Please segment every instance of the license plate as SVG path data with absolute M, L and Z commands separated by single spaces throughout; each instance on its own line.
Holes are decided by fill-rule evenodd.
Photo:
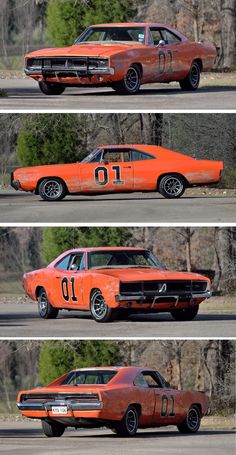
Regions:
M 52 414 L 67 414 L 67 406 L 52 406 Z

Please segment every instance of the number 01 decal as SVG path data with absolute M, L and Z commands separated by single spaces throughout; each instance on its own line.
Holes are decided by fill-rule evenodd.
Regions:
M 108 169 L 104 166 L 97 166 L 99 167 L 95 168 L 94 175 L 95 181 L 98 185 L 102 185 L 103 186 L 109 183 L 109 176 Z M 119 165 L 113 165 L 111 168 L 112 172 L 113 170 L 115 175 L 114 174 L 115 179 L 110 181 L 113 184 L 123 185 L 125 181 L 121 179 L 121 169 Z
M 162 395 L 161 411 L 160 414 L 162 417 L 168 416 L 168 413 L 169 403 L 170 401 L 171 410 L 170 408 L 169 416 L 175 416 L 174 403 L 174 397 L 172 394 L 168 396 L 164 394 L 165 395 Z
M 68 302 L 70 299 L 70 290 L 71 292 L 71 299 L 73 302 L 77 302 L 78 300 L 75 294 L 75 277 L 71 277 L 70 280 L 70 287 L 69 285 L 69 281 L 67 277 L 64 277 L 61 283 L 62 293 L 64 300 Z
M 171 73 L 173 70 L 173 65 L 172 67 L 173 59 L 173 53 L 170 49 L 165 52 L 163 50 L 159 50 L 158 53 L 158 73 L 160 74 L 167 73 Z M 169 59 L 169 63 L 168 61 Z

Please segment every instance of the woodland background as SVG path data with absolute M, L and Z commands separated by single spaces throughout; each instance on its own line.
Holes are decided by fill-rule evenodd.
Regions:
M 207 275 L 212 280 L 213 290 L 216 294 L 225 295 L 235 295 L 236 287 L 236 227 L 171 227 L 167 228 L 153 227 L 94 227 L 66 228 L 0 227 L 0 295 L 9 294 L 13 295 L 23 294 L 21 280 L 24 272 L 45 266 L 60 254 L 70 248 L 96 246 L 129 246 L 149 248 L 168 269 L 193 271 Z
M 28 51 L 43 47 L 52 46 L 70 45 L 85 27 L 94 23 L 136 21 L 150 21 L 166 23 L 178 29 L 191 39 L 214 42 L 218 51 L 216 68 L 225 71 L 235 69 L 236 19 L 236 0 L 112 0 L 112 9 L 110 0 L 1 0 L 0 17 L 0 70 L 9 69 L 23 69 L 23 55 Z
M 188 341 L 184 340 L 142 341 L 19 341 L 0 341 L 0 414 L 17 413 L 15 402 L 17 391 L 47 384 L 64 373 L 76 367 L 116 365 L 130 365 L 151 367 L 156 369 L 176 388 L 192 389 L 205 391 L 210 397 L 212 414 L 229 415 L 234 413 L 235 387 L 235 341 L 225 340 L 210 340 Z
M 9 184 L 9 175 L 11 170 L 20 165 L 25 166 L 30 165 L 72 162 L 80 161 L 89 151 L 101 144 L 142 143 L 160 145 L 181 152 L 198 159 L 204 159 L 223 160 L 225 169 L 221 187 L 230 188 L 236 188 L 236 114 L 168 114 L 156 113 L 118 114 L 114 113 L 104 114 L 61 114 L 0 114 L 0 185 L 4 186 Z

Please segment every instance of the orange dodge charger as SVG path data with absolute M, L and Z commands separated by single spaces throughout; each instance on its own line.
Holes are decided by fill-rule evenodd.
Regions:
M 201 418 L 210 411 L 208 396 L 202 392 L 177 390 L 172 388 L 159 373 L 150 368 L 130 367 L 101 367 L 97 368 L 84 368 L 71 371 L 45 387 L 19 392 L 17 405 L 24 417 L 41 419 L 43 431 L 47 437 L 61 437 L 67 427 L 81 428 L 88 427 L 108 427 L 120 436 L 134 436 L 139 428 L 156 427 L 175 425 L 181 433 L 196 433 L 200 426 Z
M 11 184 L 14 189 L 23 191 L 34 192 L 47 201 L 57 201 L 62 199 L 68 194 L 93 194 L 110 193 L 159 191 L 165 198 L 180 198 L 187 187 L 218 183 L 222 177 L 223 161 L 199 160 L 180 153 L 174 152 L 159 146 L 139 144 L 131 145 L 123 145 L 101 146 L 96 148 L 80 163 L 34 166 L 16 169 L 11 175 Z
M 119 94 L 136 94 L 139 90 L 141 84 L 158 82 L 163 83 L 168 83 L 172 81 L 178 81 L 182 90 L 196 90 L 199 85 L 201 72 L 212 69 L 217 55 L 215 46 L 209 43 L 192 42 L 181 33 L 165 25 L 157 23 L 113 23 L 94 25 L 87 28 L 71 47 L 44 49 L 29 53 L 25 58 L 25 73 L 37 81 L 42 92 L 47 95 L 59 95 L 64 92 L 66 87 L 97 86 L 110 86 Z
M 60 309 L 90 311 L 94 320 L 98 322 L 109 322 L 123 314 L 127 315 L 135 312 L 170 312 L 173 318 L 177 320 L 191 320 L 197 315 L 200 303 L 211 296 L 210 281 L 207 277 L 194 273 L 167 271 L 154 255 L 149 250 L 138 248 L 107 247 L 103 248 L 85 248 L 69 250 L 58 257 L 45 268 L 26 273 L 23 278 L 23 284 L 26 294 L 33 300 L 38 301 L 38 310 L 41 317 L 47 319 L 57 317 Z

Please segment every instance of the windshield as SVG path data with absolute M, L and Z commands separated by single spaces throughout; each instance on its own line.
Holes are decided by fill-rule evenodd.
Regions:
M 94 384 L 107 384 L 117 373 L 117 371 L 107 370 L 102 370 L 96 371 L 88 370 L 86 371 L 74 371 L 70 372 L 66 378 L 65 378 L 61 384 L 62 385 L 73 385 Z
M 88 269 L 115 268 L 153 268 L 164 269 L 164 266 L 154 257 L 150 251 L 146 250 L 116 250 L 112 251 L 102 251 L 90 252 L 88 255 Z
M 85 30 L 85 32 L 76 40 L 74 44 L 89 43 L 112 42 L 137 42 L 143 44 L 145 43 L 145 36 L 146 32 L 145 27 L 135 26 L 130 27 L 128 26 L 115 27 L 109 26 L 104 27 L 103 26 L 99 27 L 91 27 Z
M 93 162 L 93 160 L 96 156 L 99 150 L 101 149 L 98 148 L 96 148 L 88 154 L 81 162 L 83 163 L 88 162 Z

